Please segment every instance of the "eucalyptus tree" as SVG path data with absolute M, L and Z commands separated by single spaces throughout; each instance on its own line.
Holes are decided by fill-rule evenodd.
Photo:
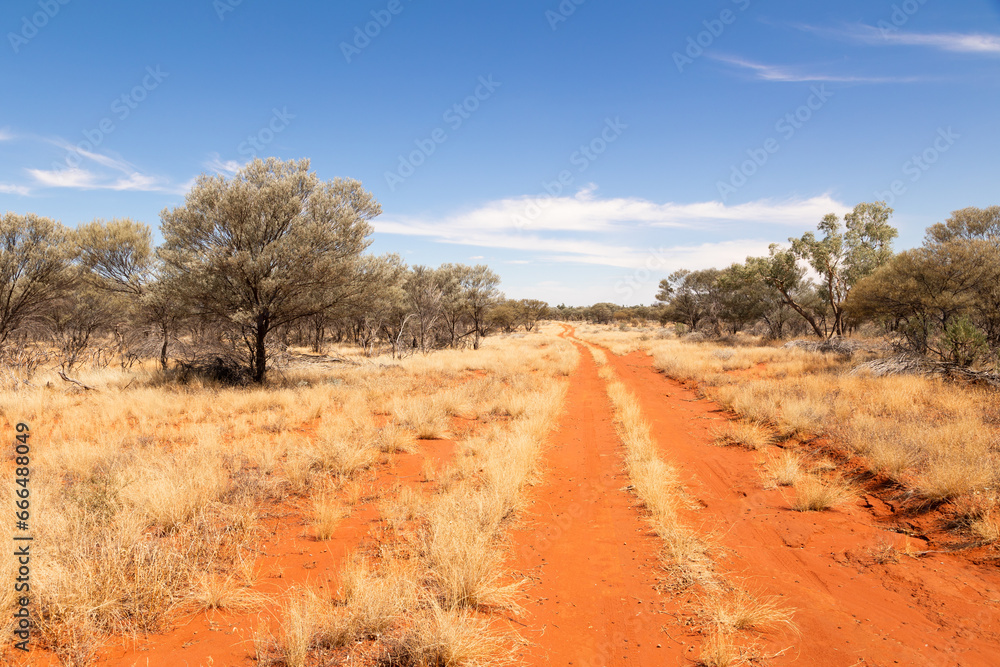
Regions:
M 831 310 L 833 321 L 830 336 L 845 334 L 844 304 L 852 287 L 892 257 L 892 241 L 899 232 L 887 222 L 893 211 L 883 202 L 859 203 L 852 211 L 844 216 L 843 227 L 839 217 L 832 213 L 825 216 L 818 226 L 818 231 L 824 235 L 818 239 L 814 233 L 808 232 L 800 238 L 790 238 L 792 254 L 797 258 L 805 261 L 819 274 L 821 283 L 821 295 Z

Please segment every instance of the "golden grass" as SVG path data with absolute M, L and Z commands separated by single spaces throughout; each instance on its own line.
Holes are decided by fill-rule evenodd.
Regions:
M 752 594 L 742 590 L 734 590 L 728 594 L 710 597 L 707 603 L 706 615 L 725 632 L 744 630 L 771 631 L 781 626 L 794 627 L 792 620 L 792 612 L 782 606 L 778 598 L 757 593 Z
M 476 451 L 453 469 L 451 493 L 470 496 L 467 528 L 476 530 L 493 554 L 503 553 L 503 533 L 523 503 L 523 487 L 533 479 L 542 442 L 562 402 L 563 378 L 574 368 L 579 356 L 573 345 L 548 334 L 486 338 L 480 351 L 447 351 L 400 360 L 356 358 L 359 365 L 306 366 L 280 371 L 266 387 L 229 388 L 194 378 L 185 386 L 169 382 L 151 364 L 139 364 L 131 371 L 80 368 L 74 375 L 97 391 L 66 391 L 67 384 L 50 372 L 38 374 L 30 387 L 0 392 L 0 413 L 9 431 L 20 420 L 45 430 L 32 453 L 32 510 L 47 520 L 35 524 L 33 583 L 37 642 L 69 660 L 84 663 L 99 645 L 98 636 L 160 631 L 179 613 L 193 609 L 246 611 L 262 602 L 251 594 L 253 574 L 245 556 L 256 543 L 257 513 L 263 502 L 282 499 L 285 494 L 310 494 L 319 539 L 330 536 L 348 506 L 380 496 L 360 475 L 378 465 L 382 455 L 417 450 L 415 438 L 447 435 L 453 418 L 476 420 L 475 429 L 491 431 L 473 443 Z M 360 600 L 337 607 L 303 598 L 288 602 L 282 654 L 271 657 L 294 665 L 306 660 L 347 610 L 369 606 Z M 418 554 L 420 576 L 409 574 L 435 596 L 450 577 L 463 581 L 461 550 L 449 559 L 446 544 L 458 541 L 442 529 L 433 534 L 426 553 Z M 397 497 L 397 524 L 417 526 L 437 499 L 422 501 L 404 488 Z M 429 605 L 390 587 L 410 618 Z M 458 608 L 490 595 L 458 593 L 433 598 L 438 603 L 461 600 Z M 6 587 L 0 595 L 0 610 L 7 619 L 15 601 Z M 0 574 L 12 572 L 13 558 L 0 555 Z M 467 552 L 469 570 L 475 571 L 477 555 Z M 518 581 L 504 574 L 504 587 Z
M 477 617 L 468 610 L 449 610 L 432 603 L 430 607 L 416 617 L 412 625 L 390 649 L 390 663 L 420 667 L 484 667 L 488 665 L 513 664 L 513 657 L 505 645 L 504 637 L 493 630 L 488 620 Z
M 692 530 L 685 526 L 678 511 L 688 503 L 676 470 L 659 457 L 656 446 L 651 437 L 649 423 L 644 419 L 638 400 L 620 381 L 616 380 L 610 367 L 605 367 L 604 374 L 607 380 L 607 392 L 613 407 L 619 435 L 625 447 L 625 463 L 636 494 L 648 510 L 651 524 L 662 539 L 670 566 L 681 585 L 697 584 L 707 589 L 716 589 L 718 585 L 708 545 Z
M 765 631 L 782 624 L 793 627 L 790 611 L 781 608 L 776 599 L 752 594 L 736 587 L 717 571 L 709 545 L 698 533 L 685 525 L 679 511 L 690 505 L 676 470 L 660 457 L 638 400 L 618 379 L 610 366 L 604 366 L 598 372 L 605 379 L 607 392 L 612 404 L 619 435 L 625 447 L 625 463 L 636 495 L 642 500 L 650 515 L 649 519 L 663 541 L 668 571 L 673 575 L 673 587 L 699 586 L 704 596 L 704 614 L 715 627 L 702 647 L 700 662 L 707 666 L 745 664 L 754 653 L 748 645 L 738 645 L 729 632 L 740 630 Z M 754 433 L 757 438 L 764 438 L 761 430 Z
M 798 511 L 823 511 L 840 505 L 850 500 L 855 493 L 852 487 L 841 479 L 822 479 L 812 474 L 803 474 L 794 484 L 794 498 L 791 504 L 792 508 Z
M 779 437 L 805 440 L 824 435 L 858 456 L 869 468 L 906 488 L 919 502 L 946 503 L 1000 487 L 1000 425 L 995 391 L 948 383 L 939 379 L 907 375 L 875 377 L 863 372 L 851 373 L 852 368 L 873 357 L 874 353 L 857 353 L 854 359 L 815 351 L 758 344 L 747 336 L 740 345 L 678 340 L 661 330 L 622 330 L 611 327 L 585 326 L 577 328 L 581 338 L 604 345 L 637 346 L 653 357 L 655 366 L 676 379 L 698 383 L 701 391 L 746 421 L 767 426 Z
M 337 528 L 343 520 L 349 516 L 349 511 L 342 503 L 338 501 L 330 491 L 324 490 L 314 496 L 313 501 L 313 520 L 315 524 L 315 535 L 318 540 L 327 540 L 332 538 Z
M 268 600 L 266 596 L 253 590 L 249 587 L 234 574 L 225 576 L 215 573 L 201 573 L 196 577 L 194 587 L 190 595 L 190 599 L 194 604 L 196 609 L 215 610 L 222 610 L 239 614 L 249 613 L 261 608 Z
M 715 444 L 723 446 L 736 446 L 754 450 L 759 450 L 765 448 L 773 442 L 774 438 L 772 431 L 765 425 L 745 420 L 737 420 L 728 422 L 712 429 L 711 435 Z
M 766 477 L 774 484 L 780 486 L 795 486 L 806 472 L 803 467 L 802 459 L 796 452 L 786 449 L 777 454 L 766 459 L 764 466 Z
M 364 560 L 353 559 L 348 561 L 341 573 L 340 612 L 327 620 L 324 632 L 327 642 L 334 646 L 341 646 L 360 639 L 373 639 L 387 632 L 417 606 L 419 591 L 417 577 L 404 562 L 390 560 L 382 571 L 377 570 Z

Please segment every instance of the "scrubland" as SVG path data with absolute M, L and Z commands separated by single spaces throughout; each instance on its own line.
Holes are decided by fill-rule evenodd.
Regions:
M 677 338 L 670 328 L 625 329 L 583 325 L 576 335 L 620 354 L 639 350 L 653 358 L 656 367 L 672 378 L 697 385 L 700 392 L 731 411 L 735 419 L 715 429 L 716 443 L 761 450 L 763 472 L 772 484 L 792 487 L 791 506 L 804 511 L 825 509 L 849 499 L 863 488 L 887 490 L 910 511 L 943 508 L 952 529 L 976 543 L 992 542 L 1000 536 L 998 482 L 1000 478 L 1000 407 L 995 390 L 915 374 L 873 375 L 865 362 L 890 353 L 875 340 L 848 355 L 771 344 L 749 337 L 729 338 L 727 343 Z
M 208 609 L 240 613 L 272 609 L 279 622 L 261 625 L 253 648 L 259 664 L 299 666 L 325 651 L 357 651 L 401 664 L 476 664 L 499 659 L 511 642 L 491 612 L 515 613 L 521 582 L 505 569 L 504 537 L 523 504 L 523 488 L 535 479 L 542 444 L 558 413 L 576 353 L 570 344 L 546 333 L 486 339 L 480 351 L 443 351 L 401 359 L 365 359 L 350 353 L 341 364 L 299 355 L 295 364 L 273 375 L 264 387 L 230 388 L 193 378 L 184 385 L 167 379 L 150 365 L 126 371 L 81 369 L 75 377 L 90 389 L 68 386 L 53 375 L 38 374 L 31 386 L 0 392 L 0 413 L 9 433 L 18 421 L 32 425 L 32 588 L 36 643 L 57 655 L 63 664 L 90 665 L 110 639 L 165 631 L 180 615 Z M 261 591 L 256 560 L 262 518 L 281 505 L 305 512 L 318 540 L 331 538 L 365 492 L 360 482 L 404 452 L 420 453 L 424 439 L 447 438 L 456 441 L 456 455 L 422 488 L 373 489 L 385 538 L 379 544 L 361 544 L 342 567 L 339 592 L 295 586 L 278 595 Z M 5 586 L 0 601 L 6 619 L 12 618 L 13 590 Z M 15 563 L 8 553 L 0 562 L 1 576 L 12 582 Z M 3 640 L 11 637 L 9 621 L 4 621 Z M 13 503 L 8 484 L 2 502 Z M 9 523 L 0 539 L 11 539 Z

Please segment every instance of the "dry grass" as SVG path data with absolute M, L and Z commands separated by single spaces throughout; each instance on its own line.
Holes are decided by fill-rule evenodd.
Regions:
M 791 612 L 780 607 L 776 599 L 752 594 L 737 588 L 717 571 L 708 542 L 681 521 L 680 510 L 690 505 L 675 469 L 660 458 L 638 400 L 616 377 L 610 366 L 604 366 L 598 373 L 607 381 L 607 392 L 612 404 L 619 435 L 625 447 L 625 463 L 636 494 L 643 502 L 650 514 L 650 520 L 664 543 L 668 571 L 673 574 L 673 587 L 698 586 L 704 596 L 704 615 L 715 627 L 702 648 L 701 663 L 707 666 L 744 664 L 756 655 L 755 648 L 744 641 L 737 643 L 730 632 L 740 630 L 765 631 L 784 624 L 792 627 Z M 746 429 L 742 431 L 730 430 L 729 435 L 738 434 L 747 439 Z M 753 437 L 763 439 L 762 429 L 753 432 Z
M 736 446 L 754 450 L 761 450 L 774 442 L 773 432 L 765 425 L 747 420 L 728 421 L 721 426 L 713 428 L 711 435 L 715 444 L 723 446 Z
M 750 664 L 753 659 L 746 654 L 753 653 L 740 646 L 732 635 L 724 631 L 714 630 L 702 644 L 699 659 L 699 664 L 705 667 L 734 667 L 739 665 Z
M 905 487 L 917 501 L 929 503 L 953 502 L 1000 487 L 1000 417 L 995 409 L 996 395 L 992 390 L 950 384 L 939 379 L 908 375 L 876 377 L 850 370 L 875 355 L 871 352 L 856 353 L 853 359 L 810 350 L 762 345 L 747 336 L 737 345 L 679 340 L 662 330 L 622 330 L 609 327 L 579 327 L 581 338 L 605 345 L 616 344 L 628 350 L 636 346 L 654 357 L 655 365 L 673 378 L 698 383 L 701 391 L 741 417 L 743 421 L 767 426 L 782 438 L 808 439 L 823 434 L 859 457 L 874 471 Z
M 795 495 L 791 504 L 792 508 L 798 511 L 823 511 L 845 503 L 854 497 L 855 491 L 851 486 L 842 480 L 836 478 L 824 480 L 812 474 L 803 474 L 794 484 Z
M 707 589 L 714 589 L 718 587 L 708 546 L 695 532 L 683 524 L 678 511 L 688 503 L 676 471 L 659 457 L 656 446 L 651 437 L 649 424 L 645 421 L 638 401 L 621 382 L 615 380 L 610 367 L 606 367 L 604 375 L 608 378 L 607 392 L 613 406 L 619 435 L 625 447 L 625 463 L 636 494 L 648 510 L 650 522 L 664 542 L 668 561 L 679 581 L 686 585 L 697 584 Z
M 348 561 L 341 573 L 340 612 L 328 619 L 324 631 L 327 643 L 337 647 L 362 639 L 374 639 L 389 631 L 417 606 L 419 590 L 417 575 L 404 563 L 392 560 L 380 571 L 364 560 L 354 559 Z
M 752 594 L 742 590 L 735 590 L 728 594 L 711 597 L 706 603 L 706 615 L 724 632 L 744 630 L 770 631 L 782 626 L 795 628 L 792 622 L 792 612 L 782 606 L 778 598 L 756 593 Z
M 324 490 L 314 496 L 313 501 L 313 520 L 315 524 L 315 530 L 316 538 L 320 540 L 327 540 L 332 538 L 337 528 L 343 520 L 349 516 L 350 512 L 329 490 Z
M 195 585 L 190 598 L 193 602 L 196 609 L 215 610 L 223 610 L 238 614 L 249 613 L 262 607 L 268 602 L 268 598 L 248 586 L 233 573 L 228 576 L 212 573 L 203 573 L 196 578 Z
M 412 625 L 390 649 L 390 663 L 415 667 L 477 667 L 513 663 L 513 657 L 505 647 L 504 637 L 493 630 L 489 622 L 466 610 L 457 611 L 444 609 L 434 603 L 428 609 L 416 617 Z
M 562 402 L 562 378 L 574 368 L 579 355 L 570 343 L 543 334 L 486 339 L 480 351 L 448 351 L 401 360 L 356 358 L 360 364 L 301 368 L 276 373 L 270 386 L 235 389 L 196 379 L 182 386 L 166 381 L 151 362 L 129 371 L 81 368 L 75 376 L 97 391 L 67 393 L 65 383 L 52 373 L 40 373 L 29 387 L 0 392 L 0 412 L 9 430 L 17 420 L 45 426 L 44 444 L 33 451 L 32 510 L 47 520 L 36 524 L 32 585 L 37 623 L 35 639 L 71 663 L 85 664 L 97 650 L 100 636 L 163 630 L 177 614 L 195 609 L 249 612 L 264 603 L 252 593 L 253 576 L 245 555 L 257 544 L 258 511 L 264 502 L 281 501 L 286 494 L 311 494 L 318 538 L 330 537 L 348 507 L 377 496 L 360 475 L 378 465 L 381 455 L 417 450 L 414 438 L 448 435 L 452 418 L 475 420 L 475 430 L 496 430 L 478 439 L 475 454 L 456 467 L 451 492 L 469 497 L 468 525 L 493 554 L 503 553 L 503 532 L 522 505 L 523 487 L 532 481 L 542 442 Z M 488 564 L 446 530 L 437 527 L 408 580 L 419 582 L 445 607 L 500 602 L 469 574 Z M 285 647 L 271 658 L 300 665 L 348 615 L 350 624 L 370 628 L 366 607 L 377 617 L 379 605 L 352 593 L 352 603 L 336 606 L 304 597 L 286 602 L 287 621 L 278 643 Z M 398 525 L 419 523 L 436 500 L 420 501 L 402 489 L 395 512 Z M 409 619 L 429 605 L 387 583 L 386 599 L 394 597 Z M 15 601 L 5 588 L 0 603 L 5 620 Z M 0 556 L 0 573 L 11 573 L 13 558 Z M 391 579 L 381 567 L 372 577 L 380 581 Z M 516 582 L 508 575 L 500 589 Z M 336 501 L 331 483 L 341 487 Z M 469 580 L 473 594 L 461 592 Z M 261 633 L 262 651 L 270 640 Z
M 802 459 L 796 452 L 785 449 L 775 456 L 769 457 L 764 464 L 764 468 L 767 479 L 772 483 L 779 486 L 795 486 L 806 472 L 803 467 Z

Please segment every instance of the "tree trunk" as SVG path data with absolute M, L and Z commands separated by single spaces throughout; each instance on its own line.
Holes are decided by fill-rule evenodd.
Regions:
M 809 323 L 818 337 L 825 338 L 827 334 L 822 330 L 821 330 L 814 318 L 800 306 L 785 292 L 781 290 L 781 293 L 786 303 Z
M 167 355 L 169 338 L 169 330 L 165 325 L 163 328 L 162 326 L 163 338 L 162 346 L 160 352 L 160 364 L 162 370 L 166 371 L 168 366 L 168 359 Z
M 255 331 L 255 353 L 253 369 L 253 379 L 255 383 L 262 384 L 266 376 L 266 348 L 265 346 L 269 323 L 269 319 L 266 313 L 258 315 Z

